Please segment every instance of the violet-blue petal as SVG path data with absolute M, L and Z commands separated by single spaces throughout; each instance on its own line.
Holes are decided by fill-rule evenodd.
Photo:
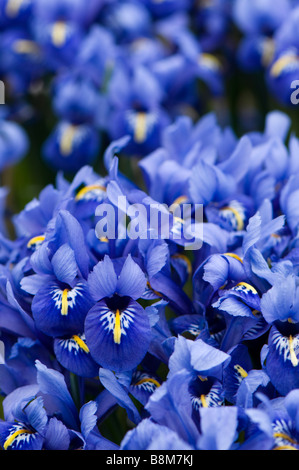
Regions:
M 119 330 L 120 336 L 116 342 L 114 334 L 116 319 L 116 312 L 110 309 L 105 301 L 98 302 L 94 307 L 90 309 L 86 317 L 85 324 L 85 330 L 86 341 L 92 356 L 97 363 L 103 367 L 118 372 L 130 370 L 134 368 L 139 364 L 146 354 L 150 345 L 151 337 L 149 318 L 145 311 L 136 301 L 129 299 L 127 306 L 122 310 L 118 310 L 120 318 Z
M 44 446 L 45 450 L 63 451 L 69 449 L 70 441 L 70 437 L 69 432 L 66 426 L 59 420 L 55 417 L 50 419 L 46 430 Z
M 127 259 L 126 259 L 117 282 L 117 291 L 118 295 L 131 297 L 132 299 L 136 300 L 141 297 L 145 290 L 146 286 L 146 279 L 144 274 L 138 264 L 133 261 L 131 255 L 128 255 Z
M 65 382 L 64 376 L 56 370 L 48 368 L 38 361 L 36 361 L 37 375 L 37 381 L 40 392 L 44 399 L 45 407 L 50 414 L 56 413 L 57 415 L 62 417 L 63 422 L 72 429 L 78 429 L 78 416 L 76 408 L 70 393 Z
M 130 418 L 136 425 L 142 420 L 139 413 L 133 402 L 129 396 L 128 392 L 124 388 L 117 380 L 115 376 L 112 371 L 105 369 L 101 368 L 99 372 L 99 377 L 102 384 L 105 388 L 107 390 L 115 397 L 118 403 L 121 407 L 125 408 L 128 414 L 129 420 Z
M 106 297 L 109 297 L 115 293 L 117 285 L 117 277 L 114 268 L 113 264 L 109 256 L 105 255 L 104 260 L 99 262 L 93 269 L 91 273 L 89 274 L 88 281 L 90 293 L 94 300 L 100 300 Z
M 56 251 L 51 260 L 51 265 L 52 263 L 54 273 L 59 281 L 71 284 L 78 272 L 78 270 L 74 251 L 68 244 L 64 244 Z

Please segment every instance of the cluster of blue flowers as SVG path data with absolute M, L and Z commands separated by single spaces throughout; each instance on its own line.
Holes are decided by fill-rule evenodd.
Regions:
M 202 97 L 198 97 L 198 82 L 205 83 L 213 96 L 223 92 L 223 75 L 221 63 L 208 49 L 214 50 L 219 45 L 224 34 L 226 20 L 221 18 L 221 12 L 226 10 L 226 2 L 217 2 L 211 7 L 194 7 L 192 0 L 169 0 L 165 2 L 128 0 L 124 1 L 92 0 L 87 4 L 82 0 L 54 0 L 2 0 L 0 4 L 1 18 L 0 24 L 1 54 L 0 76 L 10 86 L 6 89 L 14 116 L 25 122 L 40 119 L 45 109 L 51 114 L 49 134 L 41 150 L 44 159 L 52 168 L 75 173 L 85 164 L 93 164 L 101 148 L 105 147 L 106 143 L 127 133 L 135 137 L 134 143 L 129 150 L 142 155 L 154 149 L 160 142 L 161 131 L 178 115 L 189 107 L 196 116 Z M 29 104 L 38 99 L 42 101 L 37 108 Z M 203 33 L 199 38 L 195 32 L 203 27 Z M 190 13 L 195 9 L 196 14 L 194 19 Z M 214 30 L 214 22 L 217 26 L 217 35 Z
M 89 166 L 83 166 L 70 183 L 59 173 L 56 186 L 49 185 L 13 219 L 17 237 L 13 242 L 1 236 L 1 311 L 0 322 L 6 357 L 0 369 L 0 386 L 5 397 L 3 401 L 4 421 L 0 423 L 0 440 L 3 448 L 58 449 L 140 449 L 251 449 L 298 448 L 299 368 L 298 225 L 298 139 L 292 135 L 288 146 L 284 143 L 291 123 L 286 115 L 274 111 L 268 115 L 264 132 L 245 135 L 238 140 L 230 129 L 221 130 L 213 114 L 201 118 L 195 126 L 189 117 L 181 117 L 164 131 L 163 145 L 140 161 L 147 190 L 138 187 L 118 170 L 119 155 L 129 136 L 113 142 L 104 153 L 108 176 L 100 176 Z M 202 249 L 191 251 L 185 250 L 185 238 L 166 239 L 149 237 L 106 239 L 96 237 L 96 210 L 102 203 L 117 207 L 116 193 L 125 195 L 129 204 L 171 204 L 178 200 L 204 205 Z M 120 443 L 113 442 L 100 430 L 118 408 L 125 409 L 128 422 Z
M 30 142 L 20 122 L 28 97 L 47 95 L 58 122 L 42 148 L 44 159 L 57 171 L 56 178 L 18 212 L 7 214 L 7 186 L 0 187 L 0 344 L 3 354 L 0 366 L 1 415 L 0 424 L 0 447 L 5 450 L 254 450 L 299 449 L 299 144 L 288 113 L 276 110 L 267 113 L 263 129 L 237 135 L 231 125 L 221 125 L 216 112 L 203 112 L 212 98 L 221 97 L 225 89 L 225 67 L 230 74 L 230 62 L 251 72 L 263 68 L 274 96 L 285 103 L 290 101 L 290 82 L 295 79 L 299 64 L 296 37 L 299 2 L 291 1 L 216 0 L 197 4 L 191 0 L 143 1 L 83 0 L 0 0 L 0 75 L 9 85 L 9 104 L 3 108 L 0 138 L 0 169 L 17 163 L 27 153 Z M 172 237 L 154 233 L 150 220 L 152 207 L 170 217 Z M 97 229 L 103 209 L 116 215 L 113 221 L 117 237 L 100 236 Z M 184 219 L 175 216 L 174 207 L 189 206 L 195 244 L 185 237 Z M 128 228 L 134 220 L 133 207 L 143 206 L 146 215 L 133 237 Z M 237 40 L 237 56 L 231 42 L 236 31 L 243 36 Z M 196 206 L 202 206 L 202 221 L 196 218 Z

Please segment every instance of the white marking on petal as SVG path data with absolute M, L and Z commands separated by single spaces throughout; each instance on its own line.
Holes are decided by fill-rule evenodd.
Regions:
M 273 335 L 273 343 L 279 355 L 282 355 L 285 362 L 289 360 L 295 368 L 298 364 L 298 360 L 297 358 L 299 354 L 299 335 L 293 336 L 291 342 L 289 337 L 287 337 L 280 334 L 279 331 L 275 331 Z
M 68 290 L 67 294 L 67 298 L 68 308 L 74 308 L 74 307 L 76 303 L 76 297 L 79 296 L 83 297 L 83 286 L 82 284 L 78 284 L 72 289 Z M 60 312 L 62 309 L 63 294 L 64 290 L 58 288 L 54 288 L 52 291 L 52 298 L 55 304 L 55 306 Z
M 106 330 L 110 333 L 114 334 L 115 321 L 116 317 L 115 312 L 110 310 L 107 307 L 107 310 L 102 312 L 100 319 L 101 322 L 103 326 L 104 330 Z M 125 335 L 127 334 L 126 330 L 128 330 L 130 326 L 131 323 L 133 323 L 135 315 L 130 311 L 129 310 L 125 310 L 120 312 L 121 335 Z

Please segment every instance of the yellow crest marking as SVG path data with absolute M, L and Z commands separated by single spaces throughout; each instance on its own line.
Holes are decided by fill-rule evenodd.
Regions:
M 37 244 L 38 244 L 44 241 L 45 240 L 45 236 L 43 235 L 39 236 L 38 236 L 31 238 L 27 244 L 27 247 L 30 248 L 34 245 Z
M 67 27 L 66 23 L 62 21 L 58 21 L 53 25 L 52 34 L 52 40 L 53 44 L 57 47 L 62 47 L 65 43 L 66 39 Z
M 291 437 L 284 433 L 278 432 L 277 432 L 273 434 L 273 437 L 276 438 L 281 438 L 288 441 L 289 442 L 295 444 L 297 444 L 297 442 L 291 438 Z
M 139 143 L 143 143 L 144 142 L 146 138 L 147 122 L 147 116 L 145 112 L 139 112 L 136 117 L 135 129 L 134 136 L 134 140 Z
M 264 41 L 262 49 L 262 56 L 261 60 L 264 67 L 268 67 L 272 61 L 274 57 L 275 49 L 275 41 L 272 39 L 267 38 Z
M 92 185 L 89 185 L 81 189 L 77 194 L 75 198 L 77 201 L 83 199 L 85 195 L 94 190 L 101 190 L 104 192 L 106 192 L 106 187 L 102 185 L 96 184 Z
M 295 352 L 293 344 L 293 337 L 291 336 L 289 336 L 289 340 L 290 356 L 291 362 L 294 367 L 297 367 L 298 365 L 298 359 L 295 353 Z
M 220 210 L 224 211 L 227 210 L 227 211 L 231 211 L 235 216 L 237 221 L 237 228 L 239 231 L 243 230 L 244 226 L 244 223 L 238 211 L 234 208 L 230 206 L 226 206 L 228 207 L 224 207 Z
M 239 365 L 235 365 L 234 368 L 241 376 L 242 378 L 246 378 L 248 375 L 248 373 Z
M 22 40 L 18 40 L 14 42 L 13 47 L 14 51 L 20 54 L 37 54 L 39 51 L 39 49 L 37 45 L 34 41 L 30 40 L 24 40 L 26 39 Z
M 147 383 L 148 382 L 152 383 L 158 387 L 160 387 L 160 383 L 156 380 L 151 378 L 146 378 L 142 379 L 135 384 L 135 386 L 142 385 L 143 383 Z
M 206 408 L 208 407 L 205 395 L 203 393 L 200 397 L 201 402 L 203 407 Z
M 61 138 L 60 145 L 60 151 L 62 155 L 62 156 L 66 157 L 70 155 L 72 151 L 75 136 L 77 131 L 77 127 L 73 125 L 68 125 Z
M 113 335 L 114 333 L 114 341 L 116 344 L 120 344 L 121 340 L 121 315 L 119 310 L 117 308 L 115 315 L 115 321 Z
M 84 349 L 84 352 L 88 353 L 90 352 L 88 347 L 84 341 L 77 335 L 73 335 L 72 338 L 79 346 L 83 351 Z
M 224 253 L 224 256 L 228 256 L 236 259 L 239 261 L 243 264 L 243 260 L 237 255 L 234 253 Z
M 6 5 L 6 7 L 5 11 L 7 16 L 12 18 L 17 16 L 19 12 L 21 7 L 24 0 L 9 0 Z
M 245 282 L 241 282 L 237 284 L 236 287 L 241 286 L 243 286 L 248 290 L 254 294 L 258 294 L 258 293 L 254 287 L 249 284 Z
M 271 76 L 275 77 L 275 78 L 279 76 L 283 70 L 287 65 L 294 64 L 298 62 L 298 57 L 292 54 L 286 54 L 278 59 L 272 66 L 270 72 Z
M 298 450 L 298 449 L 290 445 L 281 445 L 283 446 L 278 446 L 273 449 L 274 450 Z
M 13 442 L 18 435 L 26 433 L 29 433 L 29 431 L 23 429 L 19 429 L 10 436 L 8 437 L 3 446 L 4 450 L 8 450 L 7 449 Z
M 218 58 L 208 53 L 201 53 L 199 57 L 199 64 L 202 65 L 203 65 L 211 69 L 220 69 L 222 68 L 221 63 L 218 59 Z
M 64 316 L 68 315 L 68 289 L 64 289 L 64 291 L 62 293 L 62 299 L 61 310 L 61 314 Z

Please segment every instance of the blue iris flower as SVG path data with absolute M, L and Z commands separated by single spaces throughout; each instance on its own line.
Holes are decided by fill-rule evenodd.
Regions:
M 168 115 L 162 105 L 163 89 L 159 82 L 149 68 L 141 64 L 138 64 L 130 67 L 126 64 L 120 63 L 118 67 L 113 70 L 107 89 L 107 93 L 110 110 L 109 112 L 110 120 L 107 124 L 107 131 L 113 141 L 129 134 L 133 138 L 126 147 L 126 151 L 129 155 L 133 154 L 144 155 L 155 149 L 160 142 L 161 131 L 170 123 Z
M 194 127 L 190 118 L 184 117 L 177 119 L 175 123 L 165 129 L 162 138 L 162 146 L 140 162 L 149 194 L 159 201 L 170 205 L 184 198 L 182 202 L 191 202 L 207 206 L 212 201 L 218 214 L 217 221 L 221 220 L 224 227 L 230 226 L 232 230 L 242 229 L 252 210 L 252 202 L 239 195 L 239 183 L 246 174 L 250 163 L 251 144 L 249 138 L 245 137 L 237 144 L 231 134 L 221 130 L 213 114 L 203 117 Z M 216 221 L 212 206 L 207 215 L 210 223 Z M 248 158 L 240 158 L 241 154 L 246 154 Z M 188 139 L 182 139 L 182 135 L 188 135 Z M 211 144 L 212 138 L 215 143 Z
M 0 364 L 0 377 L 1 389 L 6 396 L 13 392 L 16 388 L 33 385 L 36 381 L 36 370 L 35 361 L 39 360 L 48 367 L 52 368 L 58 365 L 56 361 L 51 357 L 51 353 L 47 346 L 37 339 L 34 335 L 20 336 L 16 342 L 10 345 L 9 334 L 7 334 L 6 337 L 2 334 L 2 341 L 4 341 L 5 347 L 5 364 Z
M 99 131 L 91 125 L 87 124 L 75 125 L 71 122 L 65 121 L 60 121 L 43 145 L 43 156 L 45 160 L 49 165 L 57 170 L 61 170 L 65 172 L 74 174 L 76 172 L 83 166 L 92 163 L 100 150 L 100 138 Z
M 120 51 L 113 34 L 110 30 L 97 23 L 92 25 L 85 35 L 80 45 L 80 46 L 74 67 L 74 72 L 78 71 L 84 74 L 84 76 L 93 81 L 103 93 L 105 92 L 112 72 L 117 63 L 120 59 Z M 102 48 L 97 47 L 100 42 L 102 46 Z
M 16 411 L 14 416 L 15 420 L 2 422 L 0 426 L 1 440 L 1 444 L 4 450 L 41 450 L 44 443 L 43 435 L 47 424 L 47 419 L 46 412 L 43 407 L 43 402 L 41 398 L 34 398 L 34 397 L 20 404 L 22 409 Z
M 175 342 L 173 352 L 169 359 L 169 369 L 168 380 L 173 378 L 184 369 L 189 378 L 185 377 L 188 383 L 188 393 L 189 399 L 192 405 L 192 415 L 194 422 L 198 424 L 199 414 L 199 410 L 203 407 L 215 407 L 222 406 L 224 402 L 223 374 L 230 361 L 230 356 L 202 340 L 198 338 L 194 341 L 186 339 L 183 337 L 179 336 Z
M 92 450 L 117 449 L 116 445 L 104 438 L 97 429 L 97 402 L 90 401 L 85 403 L 78 412 L 63 375 L 56 370 L 47 367 L 39 361 L 36 361 L 36 381 L 30 385 L 17 388 L 5 397 L 4 410 L 5 421 L 0 422 L 0 437 L 2 447 L 6 450 L 16 449 L 21 450 L 62 450 L 77 449 Z
M 22 1 L 16 2 L 12 0 L 2 0 L 0 5 L 1 13 L 1 28 L 7 28 L 23 26 L 30 20 L 33 11 L 35 0 Z
M 153 65 L 152 69 L 157 77 L 161 80 L 168 95 L 167 101 L 171 107 L 171 99 L 183 99 L 190 104 L 191 108 L 195 107 L 198 98 L 194 88 L 195 84 L 199 82 L 204 83 L 213 96 L 221 96 L 223 92 L 223 69 L 221 61 L 214 55 L 206 52 L 201 43 L 197 39 L 184 15 L 179 14 L 168 17 L 156 25 L 156 32 L 173 45 L 175 52 Z M 174 81 L 172 77 L 176 77 Z
M 23 278 L 21 285 L 23 289 L 34 296 L 32 303 L 32 311 L 37 327 L 47 335 L 57 337 L 69 334 L 75 334 L 83 332 L 84 321 L 87 312 L 93 303 L 88 290 L 87 281 L 88 265 L 89 261 L 87 251 L 83 244 L 79 249 L 80 238 L 83 242 L 83 232 L 77 220 L 66 211 L 61 211 L 56 220 L 56 231 L 50 241 L 44 240 L 36 251 L 31 256 L 30 262 L 35 274 Z M 68 242 L 70 230 L 76 230 L 77 237 L 73 244 Z
M 24 129 L 18 124 L 12 121 L 8 120 L 2 118 L 0 122 L 1 137 L 0 142 L 1 154 L 0 165 L 1 171 L 16 164 L 22 160 L 26 155 L 29 149 L 29 142 L 28 137 Z
M 147 274 L 148 289 L 144 293 L 144 299 L 151 293 L 168 301 L 173 309 L 181 314 L 188 310 L 192 312 L 193 308 L 192 303 L 180 285 L 180 282 L 173 278 L 169 263 L 166 263 L 167 249 L 167 244 L 163 243 L 164 237 L 173 241 L 180 246 L 191 242 L 185 239 L 184 235 L 179 232 L 179 236 L 173 236 L 173 231 L 176 227 L 176 221 L 172 213 L 147 196 L 143 191 L 124 188 L 115 181 L 111 181 L 107 188 L 107 193 L 110 200 L 116 207 L 119 207 L 118 196 L 124 196 L 128 197 L 127 207 L 121 208 L 124 214 L 128 214 L 129 218 L 134 220 L 134 204 L 142 204 L 145 210 L 144 215 L 140 224 L 139 232 L 136 237 L 134 233 L 134 228 L 132 229 L 133 247 L 130 239 L 123 253 L 127 253 L 132 250 L 137 239 L 151 239 L 146 248 L 146 244 L 140 243 L 140 253 L 144 263 L 145 271 L 149 270 Z M 163 236 L 163 231 L 160 226 L 156 227 L 148 227 L 150 215 L 150 209 L 152 203 L 159 214 L 161 211 L 170 220 L 169 229 Z M 155 231 L 158 242 L 153 241 L 150 236 L 151 229 Z M 159 262 L 153 253 L 153 247 L 159 252 L 161 257 Z M 181 224 L 178 224 L 181 232 Z M 129 211 L 130 205 L 133 210 Z M 164 264 L 160 263 L 164 260 Z
M 96 86 L 90 79 L 82 77 L 80 74 L 73 73 L 60 76 L 53 85 L 53 106 L 56 113 L 60 119 L 64 119 L 77 124 L 88 122 L 93 123 L 95 122 L 98 109 L 101 104 L 100 95 Z
M 297 379 L 298 375 L 297 371 L 298 367 L 298 289 L 295 276 L 289 275 L 284 279 L 277 282 L 263 295 L 261 302 L 261 310 L 264 317 L 271 327 L 269 335 L 267 354 L 265 359 L 266 371 L 276 389 L 283 395 L 285 395 L 294 388 L 298 388 Z
M 91 2 L 87 9 L 81 0 L 76 1 L 75 3 L 68 0 L 63 0 L 61 3 L 56 1 L 49 4 L 43 0 L 37 0 L 36 2 L 32 24 L 33 33 L 41 49 L 44 56 L 47 57 L 47 69 L 53 72 L 59 71 L 62 68 L 73 65 L 80 46 L 84 36 L 84 30 L 90 23 L 93 19 L 93 15 L 96 15 L 98 1 Z
M 9 335 L 14 334 L 21 337 L 25 337 L 34 338 L 34 333 L 35 329 L 33 321 L 25 309 L 21 306 L 16 298 L 13 287 L 13 280 L 12 275 L 9 269 L 3 266 L 2 265 L 1 274 L 1 279 L 0 300 L 2 308 L 2 312 L 0 320 L 2 329 Z
M 96 305 L 90 309 L 86 317 L 85 326 L 86 341 L 93 357 L 102 367 L 118 372 L 135 368 L 146 355 L 151 340 L 149 318 L 145 310 L 137 301 L 144 293 L 146 286 L 146 277 L 138 265 L 129 254 L 122 266 L 117 265 L 107 256 L 95 266 L 88 279 L 89 288 Z
M 0 69 L 5 82 L 11 87 L 12 92 L 12 96 L 18 96 L 27 92 L 29 88 L 36 80 L 40 79 L 44 71 L 44 65 L 42 56 L 39 45 L 30 31 L 22 27 L 2 31 L 1 36 L 1 49 L 2 61 Z
M 126 0 L 120 3 L 114 2 L 108 2 L 102 10 L 100 16 L 102 23 L 108 29 L 113 32 L 118 42 L 123 43 L 129 42 L 137 38 L 150 35 L 152 26 L 151 18 L 149 10 L 140 2 L 133 0 Z
M 266 33 L 270 34 L 277 29 L 288 16 L 291 10 L 291 2 L 287 0 L 281 0 L 276 3 L 274 7 L 269 0 L 256 1 L 242 0 L 237 0 L 234 5 L 233 12 L 235 22 L 242 31 L 247 34 Z
M 273 57 L 266 70 L 266 82 L 270 90 L 277 100 L 287 106 L 291 106 L 291 92 L 290 87 L 292 82 L 297 79 L 296 70 L 298 70 L 298 40 L 295 32 L 298 26 L 298 6 L 294 5 L 292 11 L 277 29 L 273 37 L 274 49 Z
M 283 399 L 269 400 L 262 398 L 263 403 L 263 407 L 271 422 L 273 437 L 273 443 L 272 450 L 297 450 L 299 445 L 298 424 L 298 390 L 292 390 Z

